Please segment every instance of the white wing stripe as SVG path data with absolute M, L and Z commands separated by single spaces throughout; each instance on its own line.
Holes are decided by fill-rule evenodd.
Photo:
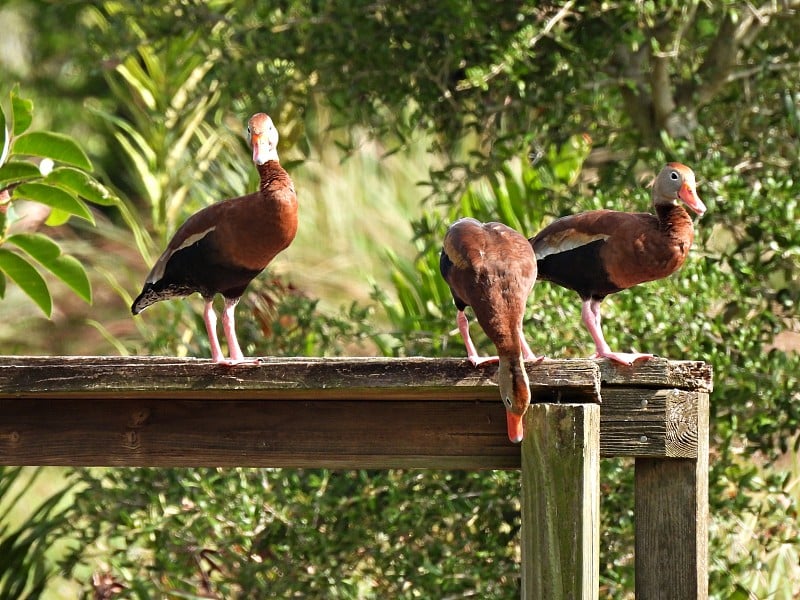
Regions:
M 540 240 L 534 248 L 537 260 L 541 260 L 550 255 L 566 252 L 600 240 L 604 241 L 608 239 L 611 235 L 602 233 L 592 234 L 587 234 L 578 232 L 574 229 L 568 229 L 548 237 L 543 240 Z
M 194 244 L 216 229 L 216 224 L 203 231 L 192 235 L 188 237 L 177 247 L 168 253 L 164 253 L 158 260 L 153 267 L 146 281 L 152 284 L 158 281 L 163 277 L 167 263 L 172 256 L 177 252 Z

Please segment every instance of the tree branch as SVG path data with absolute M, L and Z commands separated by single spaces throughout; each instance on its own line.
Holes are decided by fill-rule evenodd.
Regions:
M 750 45 L 763 28 L 767 26 L 773 17 L 788 15 L 800 6 L 800 0 L 784 0 L 780 2 L 771 2 L 758 9 L 748 2 L 748 10 L 735 19 L 731 11 L 727 13 L 714 40 L 709 48 L 703 61 L 697 72 L 699 83 L 694 86 L 690 86 L 684 91 L 682 101 L 686 103 L 693 102 L 696 109 L 709 104 L 731 79 L 731 74 L 736 64 L 740 50 Z
M 653 51 L 653 44 L 649 44 L 651 69 L 650 74 L 650 83 L 655 123 L 657 129 L 663 129 L 668 119 L 676 107 L 669 70 L 671 53 L 660 51 L 670 45 L 671 31 L 667 22 L 663 22 L 653 30 L 652 37 L 658 45 L 658 52 Z
M 575 0 L 570 0 L 552 17 L 546 22 L 543 28 L 526 40 L 521 40 L 513 45 L 523 46 L 528 50 L 532 50 L 540 40 L 551 32 L 554 27 L 569 15 L 572 7 L 575 3 Z M 456 91 L 464 91 L 476 87 L 482 87 L 486 85 L 493 79 L 502 73 L 506 71 L 509 63 L 513 61 L 512 48 L 503 58 L 503 59 L 491 67 L 488 72 L 481 77 L 478 83 L 466 80 L 460 82 L 456 87 Z

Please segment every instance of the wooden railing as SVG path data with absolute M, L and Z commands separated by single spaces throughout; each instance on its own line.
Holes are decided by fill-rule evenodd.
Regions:
M 705 363 L 656 359 L 627 368 L 590 360 L 550 360 L 528 367 L 534 401 L 525 419 L 526 435 L 521 447 L 508 442 L 503 408 L 494 382 L 495 366 L 474 368 L 464 360 L 418 358 L 266 359 L 258 366 L 224 367 L 206 360 L 153 357 L 0 357 L 0 465 L 321 467 L 350 468 L 522 469 L 522 587 L 524 599 L 597 598 L 599 573 L 599 462 L 601 457 L 635 457 L 635 563 L 637 598 L 707 598 L 708 440 L 708 401 L 712 380 L 711 369 Z

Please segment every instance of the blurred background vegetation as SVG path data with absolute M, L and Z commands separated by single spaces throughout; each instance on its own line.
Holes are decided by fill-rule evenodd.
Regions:
M 447 223 L 460 216 L 503 221 L 530 236 L 553 217 L 599 207 L 636 211 L 650 206 L 646 184 L 666 160 L 678 160 L 694 167 L 708 212 L 697 224 L 697 243 L 685 267 L 671 278 L 620 294 L 605 304 L 609 344 L 712 363 L 711 597 L 792 599 L 800 595 L 797 435 L 800 412 L 800 226 L 800 1 L 529 2 L 423 1 L 156 2 L 9 0 L 0 7 L 0 101 L 7 116 L 30 115 L 29 131 L 61 134 L 75 141 L 91 162 L 74 166 L 85 184 L 77 188 L 39 168 L 47 150 L 27 157 L 22 143 L 1 156 L 0 181 L 45 185 L 65 190 L 91 211 L 90 219 L 38 210 L 13 192 L 1 198 L 4 297 L 0 305 L 0 347 L 5 354 L 142 354 L 209 356 L 197 301 L 161 303 L 134 320 L 127 309 L 153 260 L 182 220 L 203 205 L 253 189 L 256 181 L 242 134 L 246 118 L 256 110 L 271 113 L 282 136 L 280 154 L 298 189 L 302 222 L 296 240 L 251 287 L 239 307 L 242 349 L 254 355 L 464 355 L 451 300 L 437 269 L 439 244 Z M 0 476 L 0 598 L 227 598 L 242 597 L 409 598 L 518 598 L 518 473 L 486 472 L 169 469 L 4 469 Z M 603 461 L 601 598 L 633 597 L 631 462 Z M 532 348 L 551 357 L 586 356 L 591 351 L 574 294 L 539 283 L 524 323 Z M 53 306 L 47 319 L 41 287 L 27 290 L 13 283 L 20 257 L 40 275 Z M 74 256 L 91 284 L 90 296 L 70 258 Z M 485 338 L 473 332 L 484 353 L 492 351 Z M 29 162 L 12 177 L 8 163 Z M 65 260 L 73 271 L 58 275 Z

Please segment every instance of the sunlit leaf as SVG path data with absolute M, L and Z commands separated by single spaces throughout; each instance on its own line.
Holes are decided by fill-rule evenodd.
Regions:
M 23 250 L 64 283 L 87 303 L 91 303 L 92 296 L 90 283 L 84 267 L 73 257 L 64 254 L 58 244 L 46 236 L 38 233 L 18 234 L 10 236 L 7 241 Z
M 50 317 L 52 310 L 52 300 L 45 281 L 35 268 L 21 256 L 4 248 L 0 248 L 0 271 L 2 271 L 19 286 L 21 290 L 33 300 L 46 316 Z
M 42 183 L 25 183 L 18 186 L 14 192 L 14 197 L 27 199 L 38 202 L 69 213 L 84 219 L 94 224 L 94 218 L 85 203 L 68 192 L 56 187 Z
M 117 204 L 117 198 L 110 193 L 110 191 L 99 183 L 93 178 L 80 170 L 68 167 L 62 167 L 53 170 L 47 177 L 45 182 L 56 186 L 83 198 L 95 204 L 109 206 Z
M 40 177 L 40 172 L 37 166 L 29 162 L 21 161 L 9 161 L 0 168 L 0 188 L 4 187 L 12 183 L 16 183 L 30 179 Z
M 76 142 L 68 136 L 51 132 L 30 132 L 15 138 L 12 147 L 15 153 L 51 158 L 56 161 L 63 162 L 87 170 L 91 171 L 93 167 L 90 161 L 84 152 Z
M 57 227 L 66 224 L 72 216 L 69 212 L 53 208 L 45 221 L 45 224 L 50 227 Z
M 0 140 L 0 165 L 3 165 L 8 155 L 10 144 L 10 133 L 7 129 L 6 124 L 6 118 L 1 104 L 0 107 L 0 134 L 2 137 Z
M 13 121 L 13 134 L 16 136 L 23 134 L 28 128 L 32 122 L 33 106 L 33 102 L 18 96 L 16 87 L 11 93 L 11 98 Z

